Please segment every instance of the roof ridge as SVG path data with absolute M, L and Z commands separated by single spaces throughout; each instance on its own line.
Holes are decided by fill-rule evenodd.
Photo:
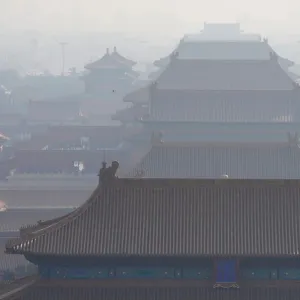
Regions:
M 134 61 L 131 59 L 127 58 L 127 57 L 122 55 L 117 51 L 117 47 L 115 46 L 114 45 L 113 52 L 111 54 L 112 57 L 125 64 L 132 67 L 135 65 L 136 65 L 136 61 Z
M 224 63 L 231 63 L 238 64 L 245 63 L 270 64 L 270 62 L 276 62 L 275 60 L 267 59 L 261 60 L 263 59 L 229 59 L 221 58 L 223 59 L 207 58 L 187 58 L 183 59 L 176 57 L 178 58 L 175 57 L 174 61 L 184 64 L 188 62 L 196 62 L 194 61 L 201 63 L 213 63 L 217 64 Z M 279 64 L 278 62 L 275 64 Z M 168 64 L 167 68 L 169 66 Z
M 116 59 L 115 55 L 109 54 L 111 53 L 106 52 L 103 56 L 99 58 L 92 62 L 88 63 L 83 67 L 86 69 L 93 69 L 98 67 L 97 64 L 101 64 L 104 63 L 104 65 L 107 65 L 107 62 L 114 65 L 128 67 L 128 64 L 127 64 L 119 59 Z M 102 67 L 104 66 L 100 66 L 100 68 Z
M 89 207 L 97 197 L 99 193 L 100 189 L 100 184 L 94 191 L 85 203 L 77 208 L 72 212 L 61 217 L 57 218 L 57 222 L 55 222 L 55 219 L 47 226 L 42 227 L 42 228 L 38 225 L 28 232 L 23 236 L 22 235 L 18 238 L 14 239 L 10 239 L 6 244 L 6 252 L 12 254 L 16 254 L 16 248 L 22 247 L 24 243 L 28 243 L 33 241 L 33 240 L 57 229 L 73 221 L 77 217 L 78 217 L 89 208 Z M 36 231 L 33 230 L 36 229 Z

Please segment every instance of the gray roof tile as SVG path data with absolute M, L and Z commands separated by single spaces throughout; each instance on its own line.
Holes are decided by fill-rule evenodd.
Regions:
M 140 299 L 151 300 L 182 300 L 189 299 L 194 300 L 198 299 L 213 300 L 229 300 L 233 299 L 238 300 L 292 300 L 297 299 L 300 291 L 298 287 L 255 287 L 235 289 L 214 289 L 211 287 L 197 287 L 193 286 L 177 287 L 172 287 L 168 286 L 160 287 L 155 286 L 149 287 L 134 286 L 122 287 L 83 287 L 76 286 L 70 287 L 62 286 L 58 286 L 54 285 L 41 287 L 37 286 L 32 286 L 25 291 L 18 297 L 13 299 L 20 300 L 61 300 L 76 299 L 96 300 L 101 299 L 112 300 L 116 299 L 123 300 L 136 300 Z
M 176 50 L 179 54 L 179 59 L 195 59 L 226 60 L 266 60 L 270 59 L 270 53 L 272 50 L 270 46 L 267 43 L 259 41 L 229 41 L 204 41 L 200 42 L 181 42 Z
M 294 90 L 294 85 L 292 80 L 282 69 L 277 61 L 273 59 L 264 61 L 246 60 L 181 60 L 173 57 L 173 60 L 157 80 L 157 89 L 164 89 L 187 90 L 246 90 Z
M 109 256 L 222 256 L 232 255 L 237 256 L 298 256 L 300 245 L 300 186 L 298 180 L 291 181 L 277 180 L 272 181 L 254 180 L 227 180 L 155 179 L 119 179 L 111 185 L 97 188 L 89 200 L 81 207 L 65 218 L 43 230 L 33 232 L 33 237 L 16 244 L 10 243 L 8 250 L 14 253 L 35 253 L 83 256 L 84 255 Z
M 157 89 L 153 91 L 150 109 L 150 119 L 157 121 L 187 121 L 210 122 L 269 122 L 274 124 L 277 122 L 284 122 L 299 121 L 299 117 L 300 107 L 298 99 L 300 98 L 300 89 L 290 90 L 251 90 L 229 90 L 225 91 L 211 90 L 198 90 L 184 89 L 178 90 L 170 88 L 171 89 Z M 203 85 L 203 82 L 198 85 Z M 259 77 L 261 75 L 254 75 Z M 226 81 L 231 79 L 224 79 Z
M 7 239 L 5 238 L 1 238 L 0 236 L 0 271 L 6 270 L 10 270 L 12 271 L 17 267 L 19 266 L 23 266 L 29 264 L 29 262 L 27 261 L 23 255 L 13 255 L 5 254 L 5 245 L 7 241 Z
M 170 144 L 163 144 L 159 146 L 153 146 L 150 151 L 134 169 L 130 175 L 133 176 L 138 172 L 143 171 L 144 177 L 157 178 L 218 178 L 223 174 L 228 174 L 230 178 L 259 178 L 263 179 L 278 178 L 295 179 L 300 178 L 300 149 L 296 146 L 291 146 L 283 143 L 275 144 L 226 144 L 203 143 L 198 145 Z

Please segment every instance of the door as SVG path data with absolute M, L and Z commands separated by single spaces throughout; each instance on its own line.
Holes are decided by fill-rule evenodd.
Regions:
M 236 260 L 232 259 L 219 259 L 221 260 L 217 260 L 216 273 L 216 282 L 219 283 L 235 283 L 237 279 L 236 270 Z

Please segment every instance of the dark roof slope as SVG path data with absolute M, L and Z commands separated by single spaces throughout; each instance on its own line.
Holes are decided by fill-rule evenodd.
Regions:
M 163 180 L 155 179 L 119 179 L 106 186 L 98 187 L 86 203 L 65 218 L 41 230 L 33 231 L 29 236 L 10 241 L 7 245 L 7 251 L 18 254 L 23 253 L 42 254 L 46 255 L 79 256 L 87 255 L 98 256 L 203 256 L 209 255 L 216 256 L 230 255 L 243 256 L 298 256 L 300 244 L 300 182 L 296 180 L 285 181 L 281 180 L 266 181 L 262 180 L 237 180 L 225 179 L 213 180 L 167 179 Z
M 143 171 L 145 177 L 156 178 L 218 178 L 223 174 L 228 174 L 230 178 L 267 179 L 279 179 L 283 178 L 287 179 L 300 178 L 300 149 L 296 146 L 292 147 L 286 143 L 278 144 L 254 144 L 250 143 L 246 144 L 219 144 L 209 143 L 184 145 L 182 142 L 181 144 L 164 144 L 152 147 L 150 151 L 134 169 L 131 175 L 133 176 L 138 172 Z
M 183 60 L 173 57 L 172 61 L 166 69 L 157 80 L 157 89 L 164 89 L 187 90 L 293 90 L 295 85 L 291 78 L 281 68 L 276 59 L 264 60 L 265 61 L 253 60 L 224 60 L 220 61 L 210 60 Z
M 179 286 L 178 281 L 181 280 L 176 280 L 178 286 L 170 286 L 170 282 L 162 281 L 162 285 L 156 282 L 151 285 L 143 285 L 139 279 L 138 286 L 129 285 L 125 283 L 121 286 L 111 286 L 111 284 L 116 285 L 114 280 L 109 283 L 105 281 L 106 286 L 99 286 L 101 279 L 97 283 L 98 286 L 78 286 L 75 284 L 72 286 L 55 285 L 55 284 L 41 286 L 37 283 L 23 291 L 19 296 L 12 299 L 17 300 L 61 300 L 78 299 L 93 300 L 102 299 L 111 300 L 115 299 L 124 300 L 137 300 L 141 299 L 148 300 L 181 300 L 185 299 L 196 300 L 200 299 L 211 300 L 227 300 L 231 299 L 238 300 L 293 300 L 297 299 L 300 291 L 299 287 L 283 287 L 279 286 L 267 287 L 242 287 L 239 289 L 213 289 L 212 286 L 202 287 L 198 285 L 189 283 L 185 285 Z M 13 300 L 9 298 L 8 300 Z

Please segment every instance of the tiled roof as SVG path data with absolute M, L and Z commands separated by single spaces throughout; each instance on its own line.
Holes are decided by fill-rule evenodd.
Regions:
M 134 121 L 139 120 L 145 115 L 147 115 L 149 110 L 147 105 L 143 106 L 139 104 L 133 104 L 132 106 L 121 110 L 117 110 L 116 112 L 112 117 L 113 120 L 119 120 L 123 122 L 130 122 Z
M 85 68 L 89 70 L 100 69 L 126 69 L 129 67 L 128 62 L 120 59 L 120 57 L 118 57 L 109 53 L 109 49 L 108 48 L 104 56 L 94 62 L 85 65 Z
M 129 67 L 133 67 L 136 63 L 136 62 L 125 57 L 119 54 L 119 52 L 118 52 L 116 47 L 114 47 L 112 54 L 111 52 L 111 57 L 115 59 L 116 59 L 116 60 L 128 65 Z
M 0 270 L 9 270 L 13 271 L 16 267 L 25 265 L 29 263 L 25 258 L 23 255 L 13 255 L 5 254 L 5 245 L 7 241 L 7 238 L 1 238 L 0 236 Z
M 150 300 L 186 300 L 184 299 L 197 300 L 201 299 L 210 300 L 283 300 L 293 300 L 298 299 L 300 290 L 299 287 L 257 287 L 234 289 L 214 289 L 211 287 L 202 287 L 188 286 L 182 287 L 156 286 L 140 287 L 138 282 L 136 286 L 120 287 L 79 287 L 74 283 L 74 287 L 58 286 L 53 285 L 47 286 L 33 286 L 24 291 L 20 296 L 13 299 L 18 300 L 67 300 L 76 299 L 95 300 L 99 299 L 112 300 L 116 299 L 123 300 L 137 300 L 141 299 Z
M 7 250 L 13 253 L 27 253 L 48 255 L 103 256 L 225 256 L 299 256 L 300 246 L 300 185 L 298 180 L 243 180 L 221 179 L 216 180 L 166 179 L 119 179 L 106 186 L 98 187 L 87 202 L 71 214 L 43 230 L 32 232 L 29 238 L 10 241 L 7 245 Z
M 298 99 L 300 98 L 300 90 L 260 90 L 238 90 L 234 91 L 200 90 L 195 87 L 195 90 L 159 89 L 153 89 L 150 108 L 150 120 L 175 121 L 221 122 L 289 122 L 299 120 L 300 111 L 300 107 Z M 210 81 L 211 85 L 210 88 L 215 83 Z M 144 90 L 143 95 L 148 94 Z M 238 85 L 234 86 L 239 89 Z M 202 82 L 199 87 L 204 83 Z
M 184 42 L 180 43 L 178 47 L 175 51 L 179 53 L 178 58 L 183 59 L 199 59 L 222 60 L 266 60 L 270 59 L 270 53 L 272 50 L 267 43 L 259 41 L 207 41 L 197 42 L 194 41 L 190 42 Z
M 293 133 L 297 132 L 300 127 L 300 122 L 220 122 L 216 122 L 170 121 L 164 121 L 142 120 L 141 122 L 144 126 L 143 134 L 146 140 L 155 133 L 161 132 L 163 142 L 167 144 L 171 142 L 175 143 L 192 142 L 200 144 L 203 143 L 215 143 L 215 145 L 223 143 L 247 143 L 273 143 L 274 146 L 289 142 L 289 132 L 291 137 L 296 137 Z
M 149 86 L 146 86 L 133 91 L 127 94 L 123 99 L 124 102 L 140 103 L 143 104 L 149 103 L 150 99 L 149 90 Z
M 223 174 L 228 174 L 230 178 L 262 178 L 260 179 L 277 178 L 296 179 L 300 178 L 300 149 L 296 146 L 291 146 L 286 143 L 278 144 L 230 144 L 203 143 L 198 145 L 170 144 L 164 144 L 152 147 L 150 151 L 134 169 L 131 175 L 134 175 L 138 171 L 143 171 L 145 177 L 156 178 L 218 178 Z
M 178 53 L 178 58 L 184 60 L 192 59 L 207 60 L 266 60 L 270 59 L 270 53 L 274 51 L 268 43 L 259 41 L 217 41 L 219 40 L 211 41 L 205 40 L 201 41 L 197 41 L 181 41 L 174 51 Z M 170 62 L 170 55 L 169 55 L 154 61 L 153 64 L 160 68 L 166 67 Z M 285 58 L 279 57 L 279 63 L 284 67 L 289 67 L 293 65 L 293 62 Z
M 214 60 L 183 60 L 173 57 L 171 62 L 166 69 L 157 80 L 157 89 L 164 89 L 187 90 L 218 90 L 222 91 L 229 90 L 293 90 L 294 86 L 293 82 L 285 72 L 284 72 L 275 58 L 268 60 L 261 61 L 257 60 L 224 60 L 220 61 Z

